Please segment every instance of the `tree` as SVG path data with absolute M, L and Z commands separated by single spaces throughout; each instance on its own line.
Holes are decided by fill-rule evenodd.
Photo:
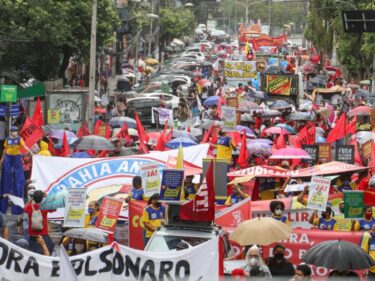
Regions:
M 0 72 L 16 70 L 22 68 L 34 75 L 38 79 L 43 81 L 51 78 L 62 77 L 71 57 L 75 57 L 77 60 L 87 62 L 89 55 L 92 4 L 91 0 L 70 1 L 48 0 L 1 0 L 0 11 L 1 16 L 0 21 L 0 58 L 2 62 L 0 66 Z M 118 21 L 117 14 L 113 8 L 111 0 L 98 0 L 97 48 L 104 47 L 113 40 L 113 32 Z

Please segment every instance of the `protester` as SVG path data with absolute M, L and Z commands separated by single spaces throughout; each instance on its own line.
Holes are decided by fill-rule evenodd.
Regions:
M 49 256 L 53 251 L 54 245 L 52 240 L 48 233 L 48 224 L 47 217 L 48 213 L 56 211 L 54 210 L 41 210 L 41 204 L 43 200 L 46 196 L 42 191 L 36 190 L 33 194 L 33 199 L 26 204 L 24 210 L 27 215 L 28 213 L 29 227 L 28 232 L 30 239 L 30 244 L 29 249 L 33 252 L 46 255 L 47 253 L 46 248 Z
M 139 176 L 135 176 L 132 181 L 133 187 L 129 196 L 131 199 L 138 200 L 143 200 L 145 199 L 144 195 L 144 191 L 142 187 L 142 178 Z
M 296 268 L 294 278 L 293 278 L 289 281 L 313 281 L 313 279 L 311 277 L 311 273 L 312 273 L 311 269 L 308 265 L 304 264 L 298 264 Z
M 86 226 L 89 227 L 95 227 L 98 216 L 100 212 L 100 206 L 98 201 L 90 201 L 88 207 L 88 215 L 86 218 Z
M 247 251 L 246 256 L 246 261 L 247 263 L 244 269 L 250 276 L 251 277 L 263 277 L 267 279 L 271 279 L 272 277 L 271 273 L 269 269 L 264 263 L 260 254 L 260 249 L 255 245 L 254 245 Z
M 361 230 L 362 231 L 370 231 L 375 225 L 375 219 L 373 214 L 373 210 L 372 206 L 365 206 L 364 209 L 364 218 L 362 219 L 357 220 L 355 224 L 354 229 L 357 231 Z
M 278 201 L 274 200 L 275 201 L 271 201 L 270 206 L 270 210 L 272 213 L 272 218 L 287 224 L 288 225 L 290 225 L 290 223 L 287 217 L 288 216 L 283 215 L 283 213 L 285 209 L 285 205 L 282 201 Z
M 321 230 L 334 230 L 336 226 L 336 220 L 331 216 L 334 216 L 334 212 L 332 211 L 331 207 L 326 207 L 326 209 L 325 211 L 321 213 L 321 217 L 319 218 L 317 215 L 317 210 L 314 211 L 309 220 L 310 224 L 311 224 L 317 227 Z
M 190 175 L 192 176 L 186 176 L 184 183 L 185 193 L 186 198 L 188 199 L 192 199 L 194 198 L 199 186 L 198 184 L 193 183 L 193 180 L 194 176 Z
M 226 133 L 221 130 L 219 132 L 219 138 L 218 138 L 216 147 L 217 149 L 217 159 L 221 159 L 226 160 L 228 164 L 230 164 L 232 160 L 232 151 L 237 149 L 237 148 L 233 141 L 231 137 L 227 136 Z M 229 170 L 229 165 L 228 168 Z
M 147 245 L 148 241 L 151 237 L 153 233 L 157 230 L 157 228 L 164 224 L 165 214 L 165 207 L 161 205 L 160 201 L 159 203 L 160 195 L 156 193 L 152 195 L 148 201 L 148 206 L 144 209 L 142 217 L 143 222 L 145 231 L 144 244 L 145 245 Z
M 276 244 L 273 249 L 273 257 L 270 257 L 267 262 L 267 265 L 271 272 L 272 276 L 278 280 L 284 280 L 288 279 L 293 276 L 294 276 L 295 272 L 295 270 L 292 264 L 286 259 L 285 258 L 285 248 L 284 246 L 280 244 Z
M 233 190 L 231 195 L 227 197 L 226 202 L 225 200 L 225 205 L 230 205 L 235 204 L 250 196 L 248 194 L 244 192 L 244 190 L 243 186 L 239 184 L 235 184 L 233 187 Z

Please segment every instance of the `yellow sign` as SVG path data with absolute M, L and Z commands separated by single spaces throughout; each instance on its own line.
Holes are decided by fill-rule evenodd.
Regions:
M 48 113 L 47 119 L 49 124 L 56 124 L 60 123 L 60 110 L 56 110 L 50 109 L 49 108 Z

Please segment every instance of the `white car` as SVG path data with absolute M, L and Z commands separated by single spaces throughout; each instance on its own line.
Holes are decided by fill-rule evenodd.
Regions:
M 199 52 L 194 53 L 192 52 L 193 53 L 188 53 L 182 54 L 181 58 L 192 58 L 198 61 L 199 61 L 203 62 L 205 59 L 205 57 L 203 53 Z
M 169 103 L 171 105 L 172 109 L 178 108 L 179 100 L 179 98 L 178 97 L 171 94 L 162 93 L 158 92 L 155 92 L 151 93 L 145 93 L 141 95 L 144 97 L 159 98 L 160 100 L 160 96 L 163 96 L 164 100 L 165 101 Z

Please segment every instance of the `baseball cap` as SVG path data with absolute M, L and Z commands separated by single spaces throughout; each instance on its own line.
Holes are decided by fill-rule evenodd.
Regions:
M 18 128 L 15 126 L 11 126 L 10 131 L 18 131 Z

